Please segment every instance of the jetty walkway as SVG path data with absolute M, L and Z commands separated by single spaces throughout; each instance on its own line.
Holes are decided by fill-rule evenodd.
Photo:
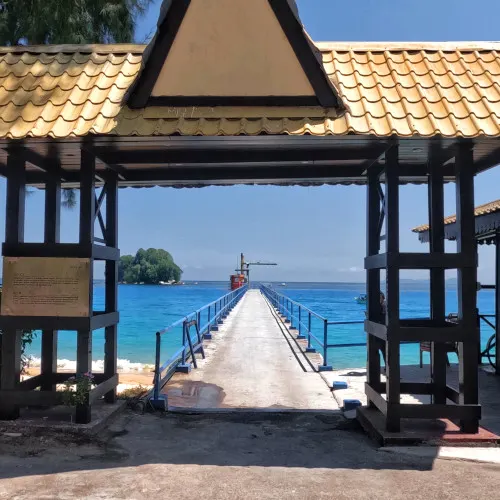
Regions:
M 259 290 L 249 290 L 238 303 L 217 332 L 213 332 L 212 339 L 204 342 L 206 358 L 198 361 L 198 367 L 187 374 L 177 372 L 161 391 L 167 395 L 169 409 L 181 408 L 212 409 L 230 408 L 324 410 L 337 410 L 338 406 L 327 385 L 304 354 L 276 312 Z

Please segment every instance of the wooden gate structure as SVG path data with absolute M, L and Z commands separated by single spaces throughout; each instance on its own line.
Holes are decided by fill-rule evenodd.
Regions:
M 496 44 L 444 43 L 313 43 L 304 30 L 292 0 L 166 0 L 163 5 L 156 35 L 148 47 L 139 45 L 0 47 L 0 173 L 7 178 L 7 222 L 3 258 L 81 259 L 106 261 L 106 310 L 76 317 L 11 314 L 3 309 L 0 324 L 3 334 L 0 400 L 0 418 L 16 418 L 19 405 L 57 403 L 53 385 L 66 377 L 56 372 L 56 331 L 77 330 L 77 374 L 90 370 L 93 329 L 106 328 L 106 368 L 88 402 L 78 408 L 78 422 L 89 421 L 91 402 L 104 395 L 113 402 L 116 384 L 117 268 L 117 187 L 175 186 L 180 187 L 244 184 L 304 185 L 367 184 L 367 210 L 368 374 L 367 393 L 370 404 L 384 413 L 387 429 L 397 431 L 403 418 L 452 418 L 460 421 L 463 431 L 477 432 L 479 420 L 477 358 L 468 347 L 477 341 L 474 232 L 474 175 L 500 161 L 500 95 L 497 89 L 500 66 Z M 430 253 L 402 253 L 399 247 L 399 185 L 412 182 L 429 184 Z M 430 320 L 400 320 L 399 275 L 401 269 L 430 269 L 432 316 Z M 433 382 L 419 385 L 400 380 L 400 342 L 433 341 Z M 24 243 L 24 186 L 46 187 L 45 242 Z M 59 243 L 60 187 L 80 188 L 80 238 L 77 244 Z M 37 378 L 19 382 L 20 332 L 22 328 L 42 329 L 42 374 Z M 444 253 L 443 182 L 456 180 L 458 253 Z M 444 269 L 458 269 L 459 321 L 455 326 L 444 321 Z M 460 342 L 460 385 L 457 389 L 446 386 L 444 341 Z M 401 405 L 400 393 L 433 394 L 433 404 Z M 387 317 L 379 317 L 380 271 L 385 270 L 387 282 Z M 378 345 L 387 352 L 387 383 L 381 383 Z M 96 196 L 95 187 L 105 186 L 106 216 L 101 215 L 105 195 Z M 92 272 L 86 275 L 90 306 L 92 302 Z M 93 224 L 99 224 L 105 237 L 96 240 Z
M 495 290 L 495 321 L 494 326 L 496 342 L 496 346 L 500 346 L 500 328 L 496 325 L 500 325 L 500 199 L 480 206 L 475 208 L 475 236 L 477 245 L 495 245 L 495 269 L 494 284 L 481 287 Z M 444 222 L 445 227 L 444 232 L 445 239 L 452 241 L 456 241 L 458 228 L 456 215 L 445 217 Z M 417 233 L 420 241 L 423 243 L 429 243 L 430 228 L 428 224 L 424 224 L 413 229 L 413 232 Z M 495 373 L 500 376 L 500 357 L 495 353 Z M 497 347 L 495 352 L 498 353 Z

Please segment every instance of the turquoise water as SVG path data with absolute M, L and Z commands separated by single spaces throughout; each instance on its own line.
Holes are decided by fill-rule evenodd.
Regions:
M 119 290 L 119 306 L 120 314 L 118 355 L 121 367 L 125 369 L 143 364 L 152 364 L 154 359 L 156 331 L 166 327 L 177 320 L 228 292 L 227 282 L 211 282 L 175 287 L 136 285 L 120 285 Z M 362 284 L 348 284 L 305 283 L 301 284 L 289 284 L 286 288 L 276 287 L 278 291 L 300 302 L 331 321 L 363 321 L 365 307 L 356 303 L 353 298 L 364 291 Z M 429 294 L 428 285 L 424 283 L 402 285 L 401 302 L 402 317 L 429 317 Z M 329 363 L 338 368 L 360 367 L 365 364 L 366 354 L 365 347 L 333 349 L 329 353 Z M 329 343 L 348 343 L 365 342 L 366 337 L 362 325 L 329 326 Z M 60 332 L 58 343 L 58 360 L 74 360 L 76 356 L 76 332 Z M 162 359 L 164 360 L 178 349 L 181 339 L 181 330 L 177 329 L 163 336 Z M 489 314 L 494 312 L 494 291 L 480 291 L 478 301 L 481 313 Z M 97 330 L 93 337 L 93 360 L 102 360 L 104 351 L 104 330 Z M 414 364 L 418 359 L 418 345 L 402 345 L 401 356 L 403 364 Z M 96 310 L 103 309 L 104 285 L 95 285 L 94 300 Z M 448 289 L 447 294 L 447 312 L 455 312 L 457 308 L 457 298 L 455 289 Z M 30 348 L 28 354 L 37 359 L 40 354 L 39 337 Z M 323 328 L 319 321 L 312 319 L 313 332 L 322 338 Z M 483 345 L 493 332 L 487 327 L 482 329 Z
M 307 306 L 315 312 L 331 321 L 355 321 L 364 319 L 365 306 L 356 303 L 353 298 L 364 291 L 361 284 L 322 284 L 302 286 L 298 284 L 277 291 Z M 430 308 L 429 287 L 428 283 L 421 282 L 403 284 L 401 288 L 400 307 L 401 318 L 425 318 L 430 316 Z M 366 347 L 351 347 L 347 348 L 329 349 L 327 362 L 337 368 L 351 368 L 363 366 L 366 361 Z M 359 343 L 366 342 L 366 335 L 363 330 L 363 324 L 357 325 L 345 325 L 329 326 L 329 334 L 328 343 Z M 478 306 L 481 314 L 494 314 L 494 291 L 484 290 L 478 293 Z M 416 364 L 419 359 L 419 349 L 418 344 L 401 345 L 401 364 Z M 457 311 L 457 296 L 456 289 L 450 287 L 446 292 L 446 313 L 453 313 Z M 495 332 L 482 321 L 481 335 L 483 349 L 489 337 Z M 312 330 L 322 341 L 323 337 L 323 327 L 318 320 L 313 319 Z M 449 354 L 450 362 L 457 362 L 456 356 Z M 424 354 L 424 363 L 428 358 L 429 354 Z

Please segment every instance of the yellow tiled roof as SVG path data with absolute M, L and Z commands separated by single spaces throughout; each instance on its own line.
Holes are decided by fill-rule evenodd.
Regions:
M 51 46 L 0 48 L 0 138 L 84 136 L 88 134 L 135 135 L 224 135 L 269 133 L 274 134 L 373 134 L 379 136 L 434 136 L 455 137 L 500 136 L 500 43 L 466 43 L 458 44 L 398 43 L 374 44 L 320 43 L 325 68 L 338 90 L 348 111 L 340 117 L 334 111 L 317 108 L 155 108 L 131 110 L 121 102 L 140 70 L 144 45 Z
M 500 211 L 500 199 L 486 204 L 481 205 L 475 208 L 475 217 L 481 216 Z M 425 224 L 414 228 L 411 230 L 416 233 L 421 233 L 429 230 L 429 224 Z M 444 222 L 445 225 L 455 224 L 456 220 L 456 215 L 445 217 Z

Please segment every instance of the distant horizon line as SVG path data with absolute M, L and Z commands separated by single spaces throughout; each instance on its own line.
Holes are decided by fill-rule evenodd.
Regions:
M 315 283 L 332 284 L 366 284 L 366 281 L 308 281 L 310 280 L 302 281 L 276 280 L 252 280 L 252 282 L 263 283 L 275 283 L 282 284 L 280 283 L 293 284 Z M 181 281 L 184 283 L 211 283 L 215 282 L 220 283 L 224 283 L 229 282 L 229 280 L 221 279 L 187 279 Z M 414 283 L 428 283 L 431 281 L 428 279 L 422 279 L 402 278 L 399 282 Z M 449 282 L 456 282 L 457 278 L 448 278 L 444 281 Z M 104 278 L 96 278 L 93 282 L 105 282 Z

